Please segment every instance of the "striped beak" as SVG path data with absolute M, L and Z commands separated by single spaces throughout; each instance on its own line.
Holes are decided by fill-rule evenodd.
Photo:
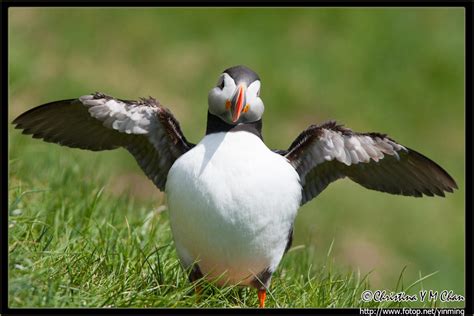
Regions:
M 243 84 L 240 84 L 236 90 L 236 92 L 232 98 L 231 102 L 231 106 L 230 111 L 231 109 L 232 120 L 234 123 L 238 121 L 240 117 L 243 108 L 246 102 L 245 93 L 245 88 Z

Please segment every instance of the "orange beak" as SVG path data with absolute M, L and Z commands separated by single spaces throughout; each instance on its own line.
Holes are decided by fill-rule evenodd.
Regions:
M 235 94 L 231 102 L 231 108 L 232 120 L 234 123 L 238 121 L 240 117 L 243 107 L 245 103 L 245 89 L 243 85 L 239 85 Z

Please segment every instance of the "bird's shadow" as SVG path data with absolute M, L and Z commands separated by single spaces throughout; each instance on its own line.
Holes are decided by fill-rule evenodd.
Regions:
M 199 174 L 200 175 L 203 173 L 213 157 L 224 140 L 226 136 L 227 133 L 218 133 L 213 135 L 213 137 L 212 141 L 204 141 L 200 144 L 205 147 L 204 148 L 204 155 L 200 169 Z

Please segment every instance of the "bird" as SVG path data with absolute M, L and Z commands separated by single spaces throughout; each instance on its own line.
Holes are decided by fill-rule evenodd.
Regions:
M 420 153 L 397 142 L 386 134 L 374 132 L 356 132 L 334 121 L 311 125 L 300 133 L 287 149 L 271 149 L 264 143 L 262 133 L 262 120 L 264 104 L 260 96 L 261 82 L 259 75 L 246 66 L 238 65 L 226 69 L 219 75 L 217 83 L 208 93 L 207 127 L 204 137 L 196 144 L 189 142 L 183 134 L 179 123 L 168 108 L 152 97 L 129 100 L 120 99 L 97 92 L 74 99 L 56 101 L 35 107 L 18 116 L 12 123 L 24 133 L 44 141 L 74 148 L 96 151 L 124 148 L 134 157 L 142 170 L 158 189 L 166 193 L 170 224 L 175 247 L 182 267 L 186 270 L 191 283 L 202 279 L 213 282 L 218 286 L 236 285 L 256 288 L 259 307 L 265 307 L 266 296 L 273 274 L 292 243 L 294 222 L 299 208 L 318 196 L 329 184 L 339 179 L 348 178 L 366 188 L 392 194 L 418 197 L 427 196 L 442 196 L 458 188 L 455 180 L 439 165 Z

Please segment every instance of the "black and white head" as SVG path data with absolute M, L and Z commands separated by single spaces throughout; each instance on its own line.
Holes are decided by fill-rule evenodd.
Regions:
M 217 83 L 217 86 L 210 90 L 208 97 L 209 112 L 220 118 L 226 123 L 234 125 L 242 123 L 248 123 L 260 120 L 264 111 L 264 105 L 260 97 L 260 87 L 261 85 L 259 76 L 253 71 L 245 66 L 240 65 L 226 69 L 220 76 Z

